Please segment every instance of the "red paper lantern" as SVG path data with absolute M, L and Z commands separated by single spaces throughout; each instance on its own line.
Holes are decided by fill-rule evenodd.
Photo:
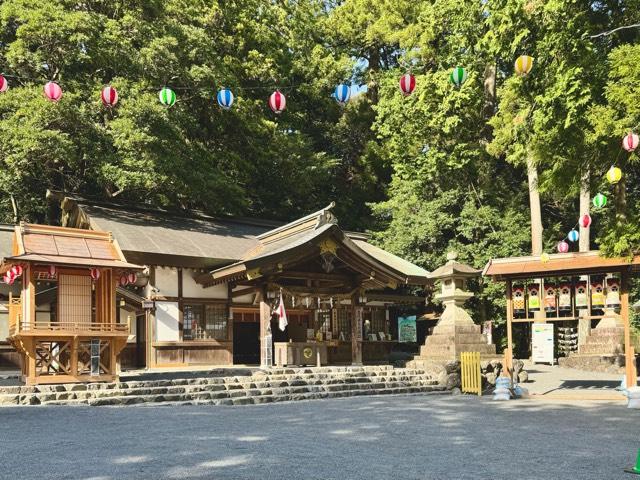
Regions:
M 407 96 L 411 94 L 414 90 L 416 85 L 416 81 L 414 75 L 407 73 L 400 78 L 400 87 L 404 95 Z
M 623 139 L 622 144 L 623 148 L 628 152 L 632 152 L 637 148 L 639 143 L 639 139 L 638 135 L 633 132 L 629 132 Z
M 569 250 L 569 245 L 566 241 L 562 240 L 563 241 L 558 242 L 557 247 L 558 252 L 561 253 L 567 253 Z
M 132 272 L 127 275 L 127 280 L 128 284 L 133 284 L 135 283 L 137 279 L 137 275 L 134 273 Z
M 122 286 L 126 286 L 128 283 L 128 279 L 126 275 L 121 275 L 119 279 L 119 285 Z
M 23 271 L 23 267 L 20 265 L 14 265 L 10 270 L 12 274 L 14 277 L 18 277 L 22 275 Z
M 9 284 L 7 285 L 11 285 L 13 284 L 15 280 L 15 275 L 14 277 L 10 272 L 10 271 L 5 274 L 5 283 Z
M 93 280 L 98 280 L 100 277 L 100 270 L 97 268 L 91 268 L 90 271 L 90 275 Z
M 44 87 L 44 93 L 46 98 L 54 102 L 58 102 L 62 96 L 62 89 L 57 83 L 53 82 L 48 82 Z
M 582 216 L 581 216 L 579 220 L 579 225 L 583 228 L 588 228 L 592 222 L 590 215 L 586 214 Z
M 48 268 L 48 274 L 50 278 L 54 278 L 56 276 L 57 272 L 56 266 L 54 265 L 49 265 Z
M 118 94 L 115 88 L 107 86 L 103 88 L 101 94 L 101 98 L 102 102 L 106 107 L 111 108 L 117 104 L 118 100 Z
M 279 114 L 286 109 L 286 97 L 280 92 L 277 90 L 272 93 L 269 99 L 269 105 L 274 113 Z
M 0 76 L 0 93 L 3 93 L 7 91 L 9 85 L 5 77 L 1 75 Z

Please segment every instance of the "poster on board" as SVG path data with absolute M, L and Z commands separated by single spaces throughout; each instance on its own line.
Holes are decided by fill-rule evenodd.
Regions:
M 416 315 L 411 316 L 403 317 L 398 317 L 398 341 L 406 343 L 411 342 L 417 342 Z

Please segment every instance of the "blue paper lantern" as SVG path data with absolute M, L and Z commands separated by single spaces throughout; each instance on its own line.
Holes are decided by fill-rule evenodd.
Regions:
M 350 97 L 350 87 L 344 84 L 340 84 L 336 86 L 334 93 L 334 97 L 340 105 L 345 105 L 348 101 Z
M 579 233 L 577 230 L 573 229 L 568 233 L 567 237 L 569 241 L 574 242 L 578 241 L 579 237 Z
M 220 106 L 224 109 L 230 109 L 234 101 L 234 97 L 233 93 L 229 90 L 224 87 L 218 91 L 217 96 L 217 101 Z

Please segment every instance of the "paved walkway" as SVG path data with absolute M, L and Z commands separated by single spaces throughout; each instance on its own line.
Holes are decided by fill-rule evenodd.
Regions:
M 529 382 L 523 385 L 531 395 L 558 398 L 562 397 L 575 399 L 596 400 L 612 400 L 627 401 L 625 397 L 616 389 L 621 385 L 622 375 L 596 372 L 591 372 L 542 364 L 534 364 L 525 360 L 525 369 L 529 374 Z

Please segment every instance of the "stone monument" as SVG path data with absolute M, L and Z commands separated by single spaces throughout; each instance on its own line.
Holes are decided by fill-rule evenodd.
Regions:
M 427 337 L 425 343 L 420 350 L 420 354 L 414 358 L 413 365 L 419 367 L 425 363 L 434 362 L 443 362 L 459 359 L 461 352 L 480 352 L 482 359 L 496 358 L 496 348 L 494 344 L 489 344 L 485 335 L 480 332 L 480 326 L 475 324 L 463 306 L 466 301 L 474 296 L 467 289 L 467 279 L 479 276 L 481 271 L 456 261 L 457 255 L 454 251 L 447 254 L 447 263 L 430 274 L 431 279 L 441 281 L 441 292 L 436 295 L 436 299 L 441 300 L 444 306 L 444 310 L 432 334 Z

